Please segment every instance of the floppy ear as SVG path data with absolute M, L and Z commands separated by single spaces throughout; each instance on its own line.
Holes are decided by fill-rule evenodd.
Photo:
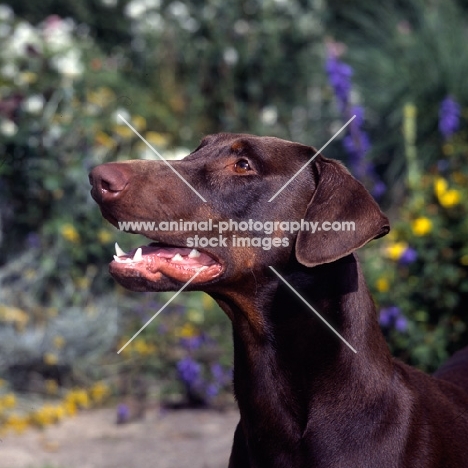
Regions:
M 382 236 L 388 233 L 390 228 L 388 219 L 381 211 L 378 205 L 363 185 L 352 176 L 342 164 L 319 155 L 316 159 L 314 167 L 317 183 L 316 188 L 308 205 L 303 219 L 309 222 L 317 223 L 315 232 L 301 230 L 297 236 L 295 250 L 297 260 L 302 264 L 309 267 L 334 261 L 349 254 L 364 245 L 371 240 Z M 345 230 L 335 230 L 338 226 L 337 221 L 341 223 L 345 221 L 352 223 L 345 226 Z

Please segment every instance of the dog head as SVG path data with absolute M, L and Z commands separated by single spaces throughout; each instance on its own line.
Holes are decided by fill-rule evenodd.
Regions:
M 369 193 L 339 162 L 322 157 L 314 148 L 276 138 L 224 133 L 206 137 L 195 151 L 181 161 L 147 161 L 139 160 L 105 164 L 97 167 L 90 173 L 91 192 L 105 218 L 118 228 L 144 235 L 151 243 L 125 253 L 119 251 L 109 268 L 115 279 L 129 289 L 141 291 L 179 290 L 182 284 L 192 280 L 189 289 L 212 290 L 237 281 L 250 272 L 261 274 L 270 266 L 280 268 L 295 257 L 300 264 L 310 267 L 334 261 L 349 254 L 373 239 L 385 235 L 389 230 L 389 223 Z

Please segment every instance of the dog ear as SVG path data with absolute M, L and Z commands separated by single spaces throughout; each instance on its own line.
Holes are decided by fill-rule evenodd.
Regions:
M 314 168 L 317 184 L 304 216 L 305 221 L 317 223 L 315 232 L 302 230 L 297 235 L 295 250 L 297 260 L 302 264 L 309 267 L 334 261 L 349 254 L 364 245 L 371 240 L 383 236 L 389 232 L 390 228 L 388 219 L 381 211 L 378 205 L 362 184 L 353 177 L 341 163 L 318 155 L 314 164 Z M 345 222 L 352 223 L 345 226 L 345 230 L 336 230 L 332 228 L 334 222 Z

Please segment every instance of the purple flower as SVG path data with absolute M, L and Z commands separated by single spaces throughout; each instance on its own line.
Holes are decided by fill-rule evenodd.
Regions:
M 130 410 L 128 406 L 128 405 L 122 403 L 117 406 L 117 424 L 122 424 L 128 421 L 130 416 Z
M 212 398 L 218 395 L 219 393 L 219 386 L 213 382 L 206 387 L 206 394 L 208 398 Z
M 34 249 L 39 248 L 40 248 L 41 244 L 41 240 L 39 235 L 36 233 L 32 232 L 27 235 L 27 243 L 29 247 Z
M 340 61 L 335 55 L 329 55 L 325 66 L 329 81 L 338 100 L 340 106 L 340 110 L 344 111 L 348 103 L 351 89 L 351 79 L 353 72 L 350 66 Z
M 397 331 L 402 332 L 406 331 L 408 326 L 408 322 L 406 318 L 402 315 L 400 315 L 400 316 L 396 318 L 394 326 Z
M 221 382 L 224 378 L 224 371 L 221 365 L 217 363 L 216 363 L 211 366 L 211 372 L 216 381 Z
M 397 331 L 402 332 L 406 331 L 408 324 L 408 320 L 403 316 L 400 308 L 395 306 L 385 308 L 381 309 L 379 318 L 379 322 L 383 327 L 387 328 L 394 327 Z
M 329 81 L 338 102 L 338 106 L 343 119 L 347 121 L 353 116 L 357 117 L 350 123 L 347 129 L 347 134 L 342 141 L 345 150 L 349 155 L 349 160 L 351 169 L 354 175 L 361 179 L 367 178 L 369 185 L 374 186 L 375 196 L 381 196 L 385 190 L 385 185 L 380 182 L 378 177 L 373 168 L 369 168 L 369 162 L 364 159 L 371 146 L 369 136 L 362 128 L 364 121 L 364 108 L 361 106 L 349 106 L 350 94 L 352 86 L 351 79 L 353 72 L 351 67 L 338 59 L 336 48 L 330 45 L 328 57 L 325 66 Z
M 452 97 L 448 96 L 442 101 L 440 106 L 439 113 L 439 130 L 444 138 L 444 139 L 448 139 L 458 130 L 460 122 L 460 106 Z
M 203 341 L 204 341 L 202 336 L 194 336 L 192 337 L 185 337 L 180 339 L 180 342 L 184 348 L 186 348 L 188 351 L 192 351 L 199 348 L 203 343 Z
M 378 199 L 379 198 L 385 193 L 387 188 L 385 183 L 381 181 L 377 181 L 372 189 L 372 195 L 376 198 Z
M 401 256 L 399 260 L 400 263 L 406 265 L 414 262 L 418 257 L 416 250 L 410 247 L 407 247 Z
M 391 308 L 385 308 L 381 309 L 380 314 L 379 321 L 381 325 L 385 327 L 389 327 L 392 321 L 394 316 L 393 307 L 389 307 Z
M 200 365 L 190 357 L 186 357 L 182 359 L 177 363 L 177 369 L 182 380 L 185 383 L 189 386 L 193 386 L 199 380 L 201 371 Z

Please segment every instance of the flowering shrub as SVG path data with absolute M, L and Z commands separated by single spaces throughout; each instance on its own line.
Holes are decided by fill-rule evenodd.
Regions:
M 45 401 L 39 406 L 23 405 L 19 404 L 17 397 L 12 393 L 1 393 L 2 389 L 5 385 L 5 381 L 0 381 L 0 436 L 9 432 L 20 433 L 24 432 L 29 427 L 43 427 L 60 422 L 66 417 L 70 417 L 76 415 L 79 410 L 97 406 L 110 396 L 110 390 L 108 386 L 102 382 L 97 382 L 88 389 L 77 388 L 69 391 L 63 391 L 59 398 L 55 398 L 54 402 Z M 28 411 L 25 411 L 24 407 L 28 407 Z
M 376 245 L 369 245 L 366 254 L 371 286 L 378 305 L 381 325 L 388 337 L 394 352 L 405 360 L 413 363 L 426 370 L 433 370 L 468 339 L 468 314 L 466 308 L 468 296 L 468 171 L 464 163 L 467 147 L 455 133 L 459 126 L 460 107 L 451 97 L 443 101 L 440 110 L 440 128 L 445 140 L 439 163 L 426 174 L 417 174 L 409 181 L 410 187 L 409 197 L 399 214 L 390 234 Z M 416 112 L 409 112 L 406 118 L 415 119 Z
M 349 157 L 348 162 L 351 170 L 356 177 L 365 183 L 372 192 L 375 198 L 379 198 L 385 190 L 385 186 L 383 182 L 379 180 L 373 165 L 367 158 L 370 147 L 370 141 L 367 132 L 363 130 L 364 120 L 364 107 L 353 102 L 351 95 L 352 89 L 352 84 L 351 80 L 353 73 L 353 69 L 339 58 L 344 45 L 329 41 L 327 45 L 328 57 L 327 57 L 325 69 L 336 100 L 339 113 L 343 119 L 343 123 L 348 122 L 353 116 L 355 117 L 344 131 L 345 135 L 342 139 L 343 146 Z
M 209 405 L 215 402 L 218 396 L 222 399 L 222 394 L 231 390 L 231 368 L 232 350 L 230 325 L 227 319 L 211 298 L 203 293 L 192 293 L 182 300 L 178 298 L 157 318 L 157 322 L 146 328 L 127 346 L 121 352 L 126 368 L 131 368 L 132 375 L 149 373 L 163 383 L 160 389 L 162 399 L 170 403 L 185 404 L 192 407 Z M 119 350 L 131 337 L 173 294 L 163 293 L 156 296 L 149 294 L 145 295 L 145 299 L 139 303 L 125 327 L 129 334 L 121 339 L 118 345 Z

